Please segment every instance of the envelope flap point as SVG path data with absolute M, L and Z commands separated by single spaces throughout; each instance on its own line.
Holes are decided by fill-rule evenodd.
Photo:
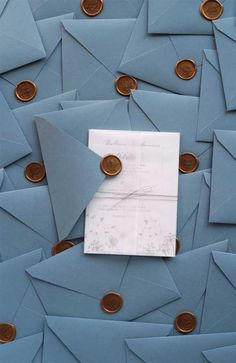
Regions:
M 213 251 L 213 257 L 215 262 L 228 279 L 235 288 L 236 288 L 236 254 L 227 253 L 215 251 Z
M 204 175 L 204 179 L 208 187 L 211 188 L 211 173 L 206 173 L 205 171 Z
M 210 362 L 208 363 L 223 363 L 221 362 L 227 363 L 231 363 L 235 361 L 236 353 L 236 345 L 231 345 L 233 346 L 227 346 L 214 349 L 205 351 L 202 352 L 203 356 Z
M 216 29 L 222 33 L 229 37 L 233 40 L 236 41 L 236 18 L 234 17 L 230 17 L 232 18 L 225 18 L 213 21 L 213 23 Z
M 204 54 L 208 62 L 219 72 L 220 72 L 220 67 L 218 58 L 217 53 L 215 50 L 207 49 L 205 49 L 204 52 Z
M 0 0 L 0 16 L 1 16 L 9 0 Z
M 236 131 L 229 131 L 219 130 L 215 130 L 215 136 L 218 141 L 235 159 L 236 157 Z

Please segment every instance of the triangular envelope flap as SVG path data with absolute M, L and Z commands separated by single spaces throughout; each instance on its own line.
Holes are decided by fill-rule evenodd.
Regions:
M 157 2 L 156 0 L 149 0 L 149 8 L 148 15 L 149 25 L 151 26 L 156 24 L 160 24 L 160 23 L 163 19 L 166 23 L 166 19 L 170 17 L 175 14 L 176 16 L 176 8 L 179 4 L 179 0 L 171 0 L 165 1 L 167 0 Z M 158 9 L 158 12 L 154 11 Z M 157 6 L 157 9 L 154 8 Z
M 14 84 L 18 83 L 23 79 L 29 79 L 35 81 L 38 75 L 44 66 L 48 61 L 48 59 L 52 54 L 55 49 L 61 40 L 61 21 L 64 19 L 73 19 L 73 12 L 72 14 L 68 14 L 56 17 L 41 20 L 37 22 L 38 29 L 42 39 L 44 46 L 46 54 L 46 58 L 40 61 L 32 63 L 32 64 L 24 66 L 6 73 L 2 75 L 3 78 Z
M 214 349 L 201 352 L 210 363 L 223 363 L 221 362 L 227 363 L 231 363 L 235 362 L 236 354 L 236 345 L 231 345 L 233 346 L 228 346 Z
M 129 258 L 125 256 L 113 256 L 91 255 L 85 255 L 83 252 L 83 244 L 79 244 L 73 248 L 48 260 L 43 261 L 43 262 L 28 269 L 28 273 L 34 278 L 81 293 L 98 298 L 108 291 L 118 290 L 127 265 Z
M 9 0 L 0 0 L 0 16 L 1 16 Z
M 0 170 L 0 189 L 2 186 L 5 174 L 5 172 L 3 168 L 1 169 Z
M 236 158 L 236 131 L 232 131 L 216 130 L 215 132 L 215 136 L 218 141 L 232 156 L 234 158 Z
M 141 323 L 124 322 L 100 320 L 52 317 L 50 316 L 46 318 L 48 326 L 80 362 L 88 362 L 92 363 L 109 361 L 112 362 L 116 356 L 116 362 L 121 362 L 125 361 L 125 338 L 168 335 L 170 331 L 170 325 L 165 325 Z M 104 349 L 105 344 L 109 349 Z M 73 330 L 73 336 L 70 335 Z
M 122 58 L 135 23 L 135 19 L 108 19 L 104 20 L 95 20 L 91 22 L 90 20 L 79 20 L 63 21 L 64 28 L 99 61 L 109 70 L 114 73 L 116 72 Z M 111 48 L 111 52 L 106 50 Z
M 236 41 L 236 18 L 234 17 L 230 17 L 232 18 L 226 18 L 213 21 L 213 23 L 216 29 L 230 38 L 235 41 Z
M 218 58 L 217 53 L 215 50 L 207 49 L 205 49 L 204 52 L 205 57 L 210 64 L 219 72 L 220 72 L 220 67 Z
M 52 242 L 56 241 L 58 239 L 57 236 L 52 208 L 48 191 L 48 188 L 43 186 L 44 187 L 31 188 L 18 190 L 2 193 L 0 193 L 0 208 L 2 208 L 17 219 L 36 232 L 48 240 Z
M 172 362 L 179 363 L 186 362 L 186 357 L 192 357 L 187 362 L 198 363 L 202 362 L 202 351 L 207 349 L 220 347 L 229 344 L 235 344 L 236 333 L 225 333 L 223 334 L 206 334 L 198 335 L 161 337 L 132 339 L 127 339 L 126 342 L 129 349 L 145 363 L 151 363 L 155 362 L 168 363 Z M 127 363 L 133 362 L 129 361 L 129 359 Z
M 116 107 L 120 103 L 125 101 L 123 100 L 115 100 L 97 104 L 92 103 L 85 106 L 75 108 L 71 108 L 61 111 L 52 112 L 38 115 L 36 118 L 40 123 L 40 119 L 46 120 L 48 122 L 52 125 L 64 131 L 75 138 L 77 140 L 87 146 L 88 144 L 88 129 L 98 129 L 102 128 L 107 129 L 107 125 L 106 123 L 110 118 Z M 116 119 L 111 118 L 110 122 L 111 124 L 111 129 L 115 129 L 119 128 L 119 124 Z M 122 114 L 119 116 L 122 117 Z
M 0 154 L 1 152 L 0 159 L 0 167 L 5 167 L 19 159 L 25 156 L 31 152 L 31 150 L 27 143 L 25 144 L 6 139 L 2 139 L 0 136 Z
M 11 321 L 15 315 L 20 302 L 21 302 L 27 290 L 29 283 L 29 279 L 25 271 L 26 269 L 35 264 L 40 262 L 42 258 L 42 250 L 37 250 L 30 253 L 11 259 L 0 264 L 0 288 L 1 292 L 0 311 L 0 321 Z
M 210 189 L 211 187 L 211 173 L 205 172 L 203 173 L 205 182 Z
M 74 138 L 63 131 L 53 126 L 45 120 L 37 120 L 37 128 L 44 161 L 46 169 L 50 195 L 52 202 L 59 238 L 64 239 L 69 235 L 82 213 L 89 203 L 93 196 L 104 180 L 105 176 L 100 169 L 100 165 L 101 157 L 96 154 Z
M 179 179 L 179 186 L 178 209 L 178 227 L 179 231 L 181 230 L 197 207 L 199 203 L 200 194 L 201 188 L 202 176 L 202 172 L 197 172 L 191 174 L 185 175 L 181 175 Z
M 172 276 L 182 296 L 182 298 L 161 308 L 161 311 L 171 315 L 175 315 L 179 311 L 186 309 L 186 305 L 190 311 L 196 309 L 197 306 L 206 288 L 211 252 L 215 250 L 223 251 L 223 252 L 227 251 L 228 245 L 228 241 L 224 241 L 217 243 L 182 254 L 171 260 L 166 262 Z M 199 261 L 201 261 L 201 269 L 199 269 Z M 198 272 L 198 279 L 194 278 Z M 186 270 L 189 273 L 186 275 Z
M 22 362 L 27 363 L 33 363 L 35 357 L 41 346 L 43 342 L 43 335 L 42 333 L 34 335 L 25 338 L 19 339 L 16 340 L 7 344 L 3 344 L 1 347 L 0 352 L 0 361 L 3 363 L 7 362 L 10 363 L 18 363 Z
M 213 257 L 215 262 L 228 279 L 235 288 L 236 288 L 236 254 L 227 253 L 217 252 L 213 252 Z

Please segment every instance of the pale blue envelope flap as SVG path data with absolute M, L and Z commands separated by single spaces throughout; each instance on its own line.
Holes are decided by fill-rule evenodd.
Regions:
M 42 259 L 42 250 L 37 250 L 27 254 L 11 259 L 0 264 L 0 289 L 2 293 L 0 304 L 0 321 L 12 321 L 15 316 L 20 304 L 26 293 L 27 289 L 29 285 L 29 280 L 25 271 L 26 269 L 35 264 L 39 263 Z
M 9 0 L 0 0 L 0 17 L 3 12 L 5 8 L 5 7 L 7 4 Z
M 107 19 L 105 20 L 95 20 L 91 22 L 90 20 L 71 20 L 63 21 L 63 25 L 66 31 L 68 32 L 83 46 L 100 62 L 111 72 L 116 73 L 117 69 L 127 45 L 127 41 L 130 37 L 135 23 L 135 19 L 113 19 L 111 20 Z M 112 49 L 112 58 L 109 51 L 104 51 L 108 49 Z
M 159 362 L 164 363 L 173 363 L 171 362 L 180 363 L 187 362 L 196 363 L 204 363 L 202 352 L 207 349 L 211 349 L 233 344 L 235 343 L 236 333 L 226 333 L 224 334 L 209 334 L 167 337 L 150 338 L 128 339 L 126 341 L 128 347 L 136 356 L 140 358 L 142 362 L 149 363 Z M 132 357 L 130 354 L 130 359 L 128 359 L 127 363 L 133 363 Z M 186 356 L 188 360 L 186 361 Z M 136 363 L 136 360 L 133 361 Z
M 31 152 L 31 149 L 26 139 L 15 118 L 6 101 L 1 92 L 0 93 L 1 116 L 0 131 L 0 168 L 8 165 L 23 157 Z
M 211 188 L 211 173 L 209 173 L 205 172 L 204 175 L 204 177 L 205 181 L 209 188 Z
M 236 41 L 236 18 L 234 17 L 230 17 L 232 18 L 226 18 L 213 21 L 213 23 L 216 29 L 233 40 Z
M 46 319 L 48 326 L 51 330 L 68 350 L 81 362 L 97 363 L 110 362 L 125 363 L 126 361 L 125 339 L 130 337 L 160 336 L 164 336 L 168 335 L 171 329 L 170 325 L 139 323 L 99 320 L 58 317 L 54 317 L 48 316 Z M 70 335 L 73 330 L 73 336 Z M 106 345 L 107 349 L 103 349 Z
M 6 80 L 14 84 L 16 84 L 24 79 L 29 79 L 33 81 L 37 78 L 40 73 L 61 40 L 62 37 L 61 32 L 61 21 L 64 19 L 73 19 L 74 15 L 73 13 L 42 20 L 37 22 L 38 29 L 42 39 L 46 53 L 46 58 L 40 61 L 35 62 L 26 66 L 11 71 L 3 74 L 2 77 Z
M 221 131 L 215 130 L 215 136 L 218 141 L 225 149 L 225 150 L 229 152 L 233 158 L 236 158 L 236 145 L 235 141 L 236 135 L 236 131 L 230 131 L 219 130 Z
M 204 52 L 204 54 L 208 62 L 214 67 L 217 72 L 220 72 L 220 67 L 218 58 L 217 53 L 215 50 L 207 49 L 205 49 Z
M 230 282 L 235 288 L 236 290 L 236 255 L 234 254 L 220 252 L 214 251 L 213 254 L 213 258 L 215 262 L 228 279 Z
M 21 362 L 28 363 L 33 363 L 36 356 L 43 342 L 43 333 L 32 335 L 25 338 L 19 339 L 9 343 L 1 345 L 0 350 L 0 361 L 3 363 L 23 363 Z
M 181 230 L 184 226 L 190 217 L 196 209 L 199 203 L 200 194 L 202 177 L 202 172 L 197 172 L 187 175 L 181 175 L 179 181 L 178 214 L 178 229 Z
M 101 172 L 100 165 L 101 157 L 96 154 L 74 138 L 63 131 L 53 126 L 45 120 L 42 119 L 37 121 L 37 128 L 48 180 L 49 190 L 55 217 L 59 238 L 64 239 L 69 235 L 82 213 L 89 203 L 94 194 L 105 179 L 105 175 Z
M 204 351 L 202 353 L 205 357 L 209 363 L 233 363 L 235 362 L 236 354 L 236 345 L 231 345 L 233 346 L 228 346 L 214 349 L 210 350 Z
M 54 224 L 54 219 L 49 197 L 48 188 L 43 186 L 43 187 L 25 189 L 13 191 L 2 193 L 0 193 L 0 208 L 2 208 L 10 214 L 33 230 L 38 233 L 49 241 L 57 241 L 57 235 Z M 49 223 L 50 220 L 53 223 Z
M 3 168 L 1 169 L 0 170 L 0 190 L 2 186 L 3 185 L 3 181 L 5 176 L 5 172 Z

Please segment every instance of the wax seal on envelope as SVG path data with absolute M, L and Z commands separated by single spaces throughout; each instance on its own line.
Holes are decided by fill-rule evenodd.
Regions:
M 175 327 L 178 332 L 183 334 L 187 334 L 190 333 L 196 328 L 197 322 L 196 318 L 194 314 L 189 312 L 182 312 L 176 317 L 175 322 Z
M 138 84 L 135 78 L 132 77 L 127 75 L 123 75 L 119 77 L 118 77 L 115 82 L 116 89 L 119 94 L 124 96 L 128 96 L 130 95 L 132 90 L 136 90 L 138 88 Z
M 13 324 L 7 323 L 0 323 L 0 343 L 6 343 L 14 340 L 16 336 L 16 328 Z
M 103 9 L 103 0 L 82 0 L 81 3 L 81 7 L 84 13 L 89 16 L 93 17 L 98 15 Z
M 199 165 L 199 160 L 196 156 L 196 155 L 192 153 L 186 152 L 187 153 L 183 153 L 180 155 L 179 166 L 179 170 L 183 173 L 191 173 L 197 170 L 197 169 Z
M 193 60 L 189 59 L 184 59 L 177 62 L 175 70 L 178 77 L 184 80 L 191 80 L 195 76 L 197 72 L 197 68 L 195 63 Z
M 43 164 L 39 162 L 32 162 L 26 166 L 24 173 L 27 180 L 33 183 L 37 183 L 42 181 L 45 178 L 46 174 L 45 168 Z
M 68 241 L 68 240 L 66 241 L 61 241 L 57 243 L 54 246 L 53 244 L 52 251 L 52 256 L 53 256 L 66 250 L 74 246 L 75 245 L 72 241 Z
M 123 300 L 120 294 L 119 294 L 115 292 L 111 292 L 104 295 L 104 296 L 101 301 L 101 308 L 107 313 L 112 314 L 116 313 L 122 308 L 123 304 Z
M 204 0 L 200 7 L 200 12 L 203 17 L 208 20 L 215 20 L 219 18 L 222 15 L 224 7 L 223 6 L 221 2 L 217 0 Z
M 107 155 L 101 160 L 100 167 L 101 165 L 101 169 L 105 175 L 110 176 L 115 176 L 119 174 L 121 172 L 122 168 L 122 164 L 120 159 L 115 155 Z
M 15 95 L 17 99 L 23 102 L 27 102 L 30 101 L 36 96 L 37 90 L 36 84 L 33 82 L 28 80 L 24 80 L 16 85 L 15 91 Z

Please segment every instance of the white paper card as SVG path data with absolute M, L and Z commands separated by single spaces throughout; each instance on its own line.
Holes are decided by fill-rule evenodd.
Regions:
M 96 254 L 134 255 L 151 256 L 175 256 L 176 242 L 177 206 L 178 182 L 179 149 L 180 137 L 179 133 L 141 132 L 137 131 L 89 130 L 89 148 L 101 156 L 112 154 L 118 156 L 122 163 L 122 170 L 120 174 L 114 177 L 107 177 L 86 209 L 86 215 L 84 253 Z

